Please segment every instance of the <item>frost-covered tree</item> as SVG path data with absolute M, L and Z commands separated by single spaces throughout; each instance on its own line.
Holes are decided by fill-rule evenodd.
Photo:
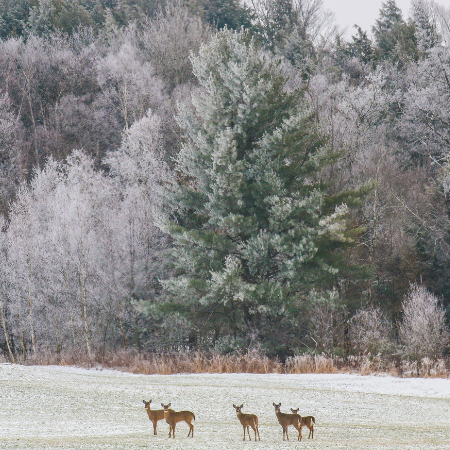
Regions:
M 436 17 L 432 3 L 428 0 L 413 0 L 412 5 L 413 18 L 415 26 L 415 34 L 419 51 L 423 56 L 425 52 L 434 47 L 439 43 L 439 37 Z
M 0 266 L 0 277 L 3 302 L 3 315 L 9 319 L 7 329 L 15 348 L 25 355 L 31 352 L 47 350 L 58 353 L 79 347 L 90 358 L 99 350 L 138 341 L 137 316 L 131 304 L 148 291 L 148 272 L 152 255 L 153 242 L 150 238 L 148 208 L 142 198 L 130 189 L 124 193 L 120 191 L 118 182 L 93 169 L 93 160 L 80 152 L 75 152 L 64 165 L 50 160 L 42 170 L 37 172 L 29 187 L 23 186 L 11 208 L 9 224 L 2 229 L 2 250 L 4 257 Z
M 450 140 L 449 114 L 447 98 L 450 92 L 449 78 L 450 74 L 449 68 L 450 52 L 448 48 L 438 46 L 429 51 L 427 59 L 423 59 L 416 65 L 411 65 L 406 75 L 406 88 L 399 99 L 402 109 L 402 114 L 399 120 L 399 129 L 410 155 L 414 160 L 437 167 L 435 162 L 441 162 L 446 155 Z
M 323 0 L 250 0 L 255 16 L 256 30 L 259 40 L 263 43 L 264 47 L 285 58 L 293 65 L 301 70 L 304 77 L 311 73 L 316 62 L 317 53 L 324 49 L 339 32 L 334 23 L 334 16 L 332 12 L 323 8 Z
M 377 47 L 378 58 L 381 60 L 389 59 L 395 61 L 403 61 L 406 59 L 413 59 L 417 57 L 417 49 L 414 32 L 415 28 L 413 22 L 406 23 L 403 19 L 401 11 L 394 0 L 388 0 L 383 3 L 379 13 L 379 17 L 372 29 Z
M 137 302 L 146 301 L 152 304 L 157 293 L 160 289 L 158 279 L 163 276 L 163 253 L 167 245 L 167 238 L 155 225 L 155 208 L 164 208 L 163 185 L 170 180 L 169 172 L 164 156 L 162 129 L 162 121 L 158 115 L 149 110 L 146 115 L 124 132 L 122 144 L 118 150 L 109 154 L 105 161 L 109 166 L 115 179 L 119 180 L 123 197 L 121 212 L 121 221 L 122 225 L 120 241 L 123 248 L 123 274 L 121 283 L 126 293 L 125 298 Z M 164 347 L 165 340 L 156 333 L 147 337 L 147 344 L 152 348 Z M 136 330 L 136 340 L 139 333 L 146 334 L 144 329 Z M 129 316 L 136 314 L 139 308 L 129 312 Z M 150 315 L 147 319 L 151 322 L 154 316 Z
M 402 304 L 403 309 L 402 320 L 399 330 L 399 335 L 406 356 L 418 361 L 425 357 L 436 359 L 441 356 L 449 342 L 449 329 L 445 317 L 445 309 L 441 306 L 437 297 L 427 290 L 424 286 L 413 284 L 406 295 Z
M 238 0 L 198 0 L 203 10 L 204 17 L 208 22 L 219 29 L 226 27 L 230 29 L 237 29 L 242 26 L 246 28 L 252 27 L 252 22 L 253 16 L 249 7 L 245 3 Z
M 393 349 L 393 328 L 386 316 L 379 307 L 370 306 L 366 308 L 358 310 L 355 315 L 351 318 L 349 329 L 349 334 L 353 350 L 358 354 L 366 355 L 370 354 L 374 356 L 378 354 L 384 354 Z
M 210 28 L 203 23 L 200 17 L 193 15 L 183 4 L 180 0 L 173 0 L 162 7 L 155 18 L 146 22 L 143 28 L 141 38 L 144 51 L 155 69 L 155 74 L 162 79 L 170 92 L 178 85 L 193 82 L 192 67 L 189 58 L 190 52 L 196 52 L 202 43 L 210 37 Z
M 97 61 L 98 85 L 114 105 L 125 128 L 129 128 L 132 123 L 144 116 L 149 107 L 156 109 L 161 107 L 164 99 L 164 84 L 154 73 L 152 65 L 144 59 L 138 47 L 138 43 L 135 37 L 135 30 L 131 28 L 122 33 L 119 32 L 117 37 L 110 44 L 110 48 L 105 57 Z
M 181 108 L 178 120 L 184 132 L 184 144 L 176 159 L 176 185 L 172 184 L 169 191 L 176 207 L 170 219 L 160 223 L 173 239 L 173 261 L 177 275 L 163 282 L 167 292 L 168 307 L 191 319 L 193 339 L 199 337 L 216 339 L 224 334 L 245 335 L 252 330 L 269 336 L 291 314 L 296 315 L 308 290 L 315 284 L 331 287 L 339 272 L 339 249 L 353 243 L 345 219 L 349 209 L 342 196 L 339 201 L 327 196 L 320 175 L 322 167 L 331 160 L 331 155 L 298 91 L 287 93 L 285 89 L 286 81 L 278 65 L 264 60 L 247 33 L 224 30 L 216 35 L 192 60 L 195 74 L 202 90 L 193 96 L 193 109 Z
M 22 133 L 22 128 L 14 116 L 11 106 L 10 97 L 6 94 L 0 97 L 0 211 L 6 212 L 8 205 L 16 190 L 22 177 L 21 144 L 20 138 Z
M 0 0 L 0 35 L 2 39 L 21 36 L 24 30 L 32 4 L 31 4 L 30 0 Z
M 309 304 L 307 316 L 308 326 L 308 337 L 312 347 L 320 351 L 324 351 L 332 353 L 338 347 L 343 346 L 345 323 L 345 305 L 339 297 L 337 290 L 332 290 L 325 292 L 319 292 L 314 289 L 308 294 L 308 302 Z

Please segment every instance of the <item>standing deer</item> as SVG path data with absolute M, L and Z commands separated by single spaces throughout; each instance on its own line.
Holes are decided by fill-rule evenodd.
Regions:
M 152 401 L 146 402 L 144 399 L 143 402 L 147 411 L 148 416 L 150 420 L 153 424 L 154 431 L 154 435 L 157 435 L 157 430 L 156 432 L 157 426 L 157 422 L 160 420 L 164 419 L 164 410 L 152 410 L 150 409 L 150 405 Z
M 275 408 L 275 413 L 279 422 L 282 427 L 283 431 L 283 440 L 285 440 L 285 435 L 288 441 L 289 440 L 288 433 L 288 429 L 289 425 L 292 425 L 299 431 L 298 440 L 301 440 L 302 436 L 301 435 L 301 426 L 300 424 L 301 418 L 298 414 L 294 414 L 282 413 L 280 410 L 281 403 L 278 404 L 272 403 Z
M 315 419 L 313 416 L 299 417 L 301 420 L 300 419 L 300 423 L 301 427 L 306 426 L 309 430 L 309 434 L 308 439 L 311 437 L 313 440 L 314 429 Z M 299 408 L 295 409 L 295 410 L 291 408 L 291 410 L 294 414 L 298 415 Z
M 245 433 L 246 429 L 250 441 L 251 437 L 249 431 L 249 427 L 253 428 L 255 435 L 255 442 L 258 435 L 259 441 L 260 439 L 258 424 L 258 417 L 254 414 L 245 414 L 240 411 L 243 407 L 243 403 L 240 407 L 233 404 L 234 409 L 235 408 L 237 416 L 241 423 L 243 427 L 244 431 L 244 442 L 245 440 Z
M 192 434 L 193 438 L 194 427 L 191 422 L 195 420 L 195 416 L 192 412 L 188 411 L 183 411 L 177 412 L 169 408 L 172 404 L 165 405 L 161 403 L 162 408 L 163 406 L 164 417 L 169 425 L 170 426 L 169 437 L 175 438 L 175 428 L 177 423 L 182 421 L 186 422 L 189 426 L 190 430 L 187 437 Z

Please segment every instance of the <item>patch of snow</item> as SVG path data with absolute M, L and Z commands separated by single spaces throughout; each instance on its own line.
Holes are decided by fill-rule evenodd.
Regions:
M 153 447 L 164 449 L 235 449 L 242 445 L 243 431 L 234 411 L 233 403 L 244 404 L 243 412 L 258 414 L 261 442 L 251 442 L 260 449 L 420 449 L 450 449 L 450 379 L 395 378 L 388 376 L 362 376 L 346 374 L 318 375 L 313 374 L 295 375 L 215 374 L 139 375 L 110 370 L 89 369 L 61 366 L 27 366 L 0 364 L 0 449 L 123 449 L 132 450 Z M 152 408 L 158 409 L 160 404 L 171 402 L 174 410 L 191 410 L 196 414 L 194 438 L 187 438 L 188 427 L 184 422 L 177 425 L 175 439 L 168 439 L 168 425 L 163 421 L 158 422 L 158 435 L 153 437 L 153 429 L 142 402 L 152 399 Z M 307 429 L 303 428 L 303 441 L 298 443 L 295 428 L 289 427 L 290 441 L 282 442 L 282 431 L 276 419 L 272 402 L 281 402 L 282 412 L 290 412 L 290 408 L 300 408 L 301 415 L 314 415 L 316 419 L 314 440 L 307 440 Z

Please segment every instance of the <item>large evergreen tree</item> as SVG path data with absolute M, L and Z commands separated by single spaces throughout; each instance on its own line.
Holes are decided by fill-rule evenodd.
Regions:
M 171 187 L 172 202 L 178 206 L 171 218 L 162 223 L 173 239 L 174 276 L 163 282 L 167 292 L 165 307 L 187 318 L 193 331 L 191 338 L 217 339 L 225 335 L 237 338 L 257 333 L 266 341 L 277 340 L 276 336 L 290 334 L 298 325 L 299 313 L 310 288 L 331 289 L 338 276 L 340 261 L 339 249 L 352 243 L 351 232 L 347 231 L 345 218 L 348 210 L 342 195 L 332 198 L 326 195 L 319 175 L 325 164 L 330 162 L 331 156 L 299 91 L 288 93 L 285 88 L 286 80 L 278 65 L 264 60 L 246 33 L 224 30 L 215 36 L 191 61 L 202 90 L 192 97 L 193 109 L 182 108 L 178 118 L 186 140 L 176 160 L 176 181 Z
M 406 23 L 403 19 L 401 11 L 394 0 L 388 0 L 383 3 L 379 13 L 379 19 L 376 20 L 376 25 L 372 29 L 377 47 L 378 57 L 381 60 L 389 59 L 397 62 L 406 60 L 417 59 L 417 48 L 415 34 L 415 26 L 413 22 Z

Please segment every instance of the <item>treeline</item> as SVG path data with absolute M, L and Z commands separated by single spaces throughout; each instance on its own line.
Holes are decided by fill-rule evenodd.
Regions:
M 241 4 L 235 0 L 212 0 L 156 2 L 138 0 L 18 1 L 0 1 L 0 252 L 0 348 L 11 361 L 26 359 L 42 353 L 60 355 L 81 350 L 90 359 L 101 353 L 130 348 L 148 352 L 204 351 L 219 354 L 244 354 L 251 349 L 280 360 L 306 353 L 411 361 L 438 360 L 448 352 L 450 293 L 449 212 L 450 68 L 450 12 L 430 1 L 414 0 L 410 18 L 406 21 L 393 0 L 384 3 L 371 34 L 361 28 L 347 41 L 319 0 L 255 0 Z

